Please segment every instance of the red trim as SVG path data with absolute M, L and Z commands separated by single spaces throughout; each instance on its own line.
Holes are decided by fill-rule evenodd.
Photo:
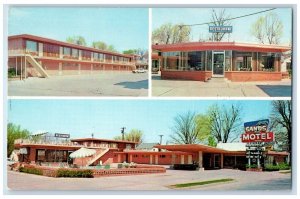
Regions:
M 174 51 L 194 51 L 199 50 L 197 51 L 206 50 L 229 50 L 257 52 L 285 52 L 291 50 L 291 47 L 287 46 L 272 45 L 256 44 L 243 43 L 229 42 L 190 42 L 188 43 L 168 44 L 156 45 L 152 45 L 152 49 L 154 50 L 158 50 L 163 52 Z

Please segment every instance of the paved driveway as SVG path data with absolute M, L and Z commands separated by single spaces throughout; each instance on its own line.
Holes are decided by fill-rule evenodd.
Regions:
M 152 75 L 152 96 L 163 96 L 168 97 L 172 96 L 193 97 L 291 97 L 291 80 L 287 80 L 267 82 L 233 82 L 227 81 L 223 79 L 213 79 L 207 82 L 196 81 L 180 80 L 161 80 L 159 75 Z
M 8 81 L 8 95 L 11 96 L 148 96 L 148 74 L 146 73 L 134 74 L 130 72 L 102 72 L 104 73 L 89 75 L 81 75 L 59 76 L 53 76 L 49 78 L 45 79 L 41 78 L 29 78 L 24 81 Z
M 199 190 L 212 191 L 216 192 L 221 191 L 250 190 L 285 190 L 287 193 L 291 188 L 291 174 L 283 174 L 276 172 L 250 172 L 227 169 L 223 169 L 221 170 L 193 171 L 187 171 L 169 170 L 165 173 L 159 174 L 151 174 L 128 176 L 102 177 L 98 178 L 54 178 L 16 172 L 12 171 L 8 171 L 8 187 L 13 190 L 30 190 L 34 191 L 49 190 L 84 190 L 88 191 L 105 190 L 131 190 L 135 191 L 152 190 L 169 190 L 177 191 L 168 186 L 175 184 L 201 181 L 224 178 L 234 178 L 233 182 L 210 185 L 200 186 L 187 189 L 183 189 L 186 191 Z

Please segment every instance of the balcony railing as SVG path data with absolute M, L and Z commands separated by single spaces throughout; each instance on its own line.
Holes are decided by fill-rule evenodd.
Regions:
M 38 145 L 36 144 L 43 145 L 49 145 L 66 146 L 82 146 L 82 147 L 84 146 L 77 143 L 72 142 L 67 140 L 66 142 L 66 140 L 62 141 L 63 140 L 58 141 L 50 140 L 39 140 L 23 139 L 18 139 L 14 141 L 14 144 L 33 144 Z

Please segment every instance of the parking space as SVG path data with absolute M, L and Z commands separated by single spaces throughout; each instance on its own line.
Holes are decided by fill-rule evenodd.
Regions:
M 18 80 L 16 81 L 8 81 L 8 95 L 11 96 L 148 96 L 148 73 L 137 73 L 135 74 L 131 72 L 106 72 L 101 73 L 97 74 L 80 75 L 58 76 L 52 76 L 49 78 L 29 78 L 23 81 Z

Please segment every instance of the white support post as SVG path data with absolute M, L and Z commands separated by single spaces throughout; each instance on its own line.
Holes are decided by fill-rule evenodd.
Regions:
M 39 57 L 43 57 L 43 43 L 38 43 L 39 47 L 38 48 L 38 55 Z
M 23 70 L 22 72 L 23 68 L 22 57 L 21 55 L 21 77 L 20 77 L 22 81 Z
M 63 47 L 60 46 L 59 49 L 59 58 L 62 59 L 63 57 Z
M 25 58 L 24 65 L 25 65 L 24 67 L 25 69 L 25 73 L 24 71 L 25 75 L 25 80 L 27 77 L 27 62 L 26 55 L 23 57 Z
M 203 152 L 201 151 L 199 151 L 198 157 L 198 161 L 199 171 L 204 171 L 203 164 Z
M 17 56 L 16 58 L 15 64 L 15 68 L 16 78 L 17 76 Z

